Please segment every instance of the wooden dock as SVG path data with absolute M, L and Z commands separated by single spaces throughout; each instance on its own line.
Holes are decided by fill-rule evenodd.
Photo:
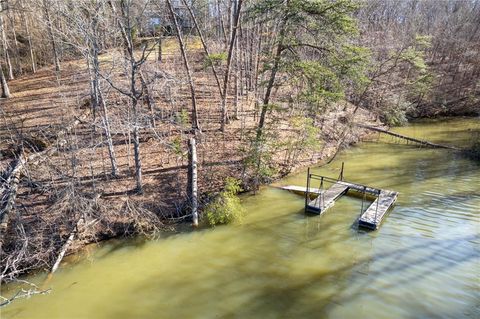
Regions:
M 394 204 L 398 196 L 398 192 L 385 190 L 382 190 L 377 198 L 367 209 L 360 217 L 358 222 L 359 226 L 373 230 L 377 229 L 383 220 L 388 211 Z
M 301 186 L 291 185 L 287 186 L 283 186 L 278 188 L 285 190 L 286 190 L 295 194 L 305 196 L 306 192 L 306 188 Z M 311 198 L 315 198 L 317 196 L 316 194 L 320 193 L 320 190 L 316 188 L 310 188 L 310 196 Z
M 280 188 L 297 194 L 301 194 L 305 196 L 305 211 L 321 215 L 327 210 L 334 205 L 337 200 L 350 191 L 353 191 L 362 195 L 362 210 L 358 222 L 358 226 L 372 230 L 377 230 L 390 209 L 395 203 L 398 196 L 398 192 L 376 188 L 364 185 L 344 181 L 337 179 L 337 180 L 322 176 L 308 173 L 307 187 L 295 186 L 285 186 Z M 367 195 L 374 200 L 367 209 L 363 212 L 363 205 Z M 320 188 L 310 188 L 311 183 L 310 179 L 320 180 Z M 328 182 L 332 184 L 328 189 L 323 189 L 324 182 Z
M 336 200 L 347 192 L 348 192 L 349 186 L 341 183 L 337 183 L 331 186 L 328 190 L 324 191 L 318 192 L 318 196 L 317 196 L 311 201 L 307 203 L 306 211 L 321 214 L 329 208 L 334 205 Z

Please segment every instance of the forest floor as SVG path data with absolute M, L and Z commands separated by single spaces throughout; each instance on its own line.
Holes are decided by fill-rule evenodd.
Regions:
M 89 215 L 69 252 L 74 252 L 87 243 L 117 236 L 149 231 L 184 220 L 186 195 L 188 140 L 191 136 L 189 120 L 191 107 L 188 86 L 185 82 L 181 57 L 174 48 L 164 51 L 163 61 L 159 63 L 153 55 L 144 67 L 147 78 L 161 74 L 151 88 L 154 104 L 155 128 L 150 125 L 150 115 L 145 102 L 142 106 L 140 149 L 143 171 L 144 193 L 139 195 L 133 192 L 135 187 L 133 149 L 128 121 L 130 114 L 127 99 L 104 83 L 105 95 L 110 115 L 114 145 L 119 171 L 118 177 L 111 177 L 108 151 L 100 117 L 84 116 L 89 109 L 89 77 L 84 60 L 64 62 L 59 74 L 51 67 L 42 68 L 35 74 L 23 76 L 9 82 L 13 98 L 0 101 L 0 171 L 6 172 L 18 157 L 46 150 L 59 144 L 61 138 L 67 142 L 41 161 L 27 164 L 21 175 L 18 193 L 3 242 L 4 256 L 1 267 L 5 268 L 9 258 L 23 254 L 22 272 L 37 268 L 49 268 L 81 216 Z M 225 133 L 220 132 L 220 99 L 214 79 L 209 69 L 204 68 L 203 56 L 194 45 L 189 51 L 193 65 L 200 125 L 203 133 L 197 135 L 199 168 L 198 179 L 201 202 L 222 188 L 227 176 L 245 180 L 245 171 L 243 162 L 258 121 L 259 111 L 255 106 L 254 94 L 244 89 L 239 97 L 238 108 L 238 120 L 232 120 L 227 126 Z M 288 145 L 278 143 L 272 156 L 271 166 L 276 168 L 274 179 L 300 168 L 328 160 L 341 148 L 356 142 L 368 133 L 352 125 L 354 106 L 347 103 L 338 103 L 318 119 L 318 144 L 298 152 L 294 160 L 287 160 L 291 151 Z M 269 113 L 267 129 L 277 143 L 297 138 L 299 128 L 292 124 L 293 110 L 287 107 Z M 380 125 L 374 115 L 360 108 L 355 115 L 355 122 L 370 125 Z M 108 53 L 102 57 L 102 67 L 105 71 L 122 58 L 116 53 Z M 76 120 L 80 123 L 67 133 L 58 137 L 58 132 Z M 125 76 L 116 71 L 111 73 L 114 80 Z M 228 102 L 231 116 L 234 102 L 232 96 Z

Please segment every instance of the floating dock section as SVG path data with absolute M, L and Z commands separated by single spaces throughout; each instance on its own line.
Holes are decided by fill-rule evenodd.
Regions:
M 394 204 L 398 196 L 398 192 L 386 190 L 381 190 L 377 198 L 367 209 L 360 217 L 358 222 L 360 227 L 362 227 L 374 230 L 378 229 L 379 226 L 383 220 L 387 213 Z
M 360 184 L 349 182 L 343 180 L 343 167 L 339 179 L 334 179 L 327 177 L 310 173 L 308 169 L 307 187 L 295 186 L 286 186 L 280 188 L 305 196 L 305 212 L 313 213 L 321 215 L 327 210 L 334 205 L 337 200 L 350 191 L 354 191 L 362 196 L 362 201 L 361 214 L 358 220 L 358 227 L 365 228 L 372 230 L 378 229 L 383 220 L 386 216 L 388 211 L 392 208 L 395 203 L 398 196 L 398 192 L 376 188 Z M 364 206 L 367 196 L 375 199 L 365 211 Z M 312 180 L 317 180 L 320 184 L 319 188 L 310 188 Z M 327 189 L 324 187 L 327 183 L 332 185 Z

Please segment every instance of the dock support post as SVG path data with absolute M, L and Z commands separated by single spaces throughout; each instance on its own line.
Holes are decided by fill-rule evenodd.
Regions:
M 339 178 L 340 181 L 343 181 L 344 169 L 344 162 L 342 162 L 341 170 Z
M 193 227 L 198 227 L 198 200 L 197 195 L 198 197 L 197 180 L 197 162 L 196 143 L 195 138 L 190 138 L 189 145 L 190 150 L 189 153 L 189 163 L 188 190 L 188 194 L 191 206 L 192 214 Z
M 307 173 L 307 183 L 305 195 L 305 213 L 307 212 L 307 208 L 309 199 L 309 195 L 310 181 L 310 169 L 308 166 Z
M 324 185 L 324 178 L 322 175 L 321 179 L 320 188 L 319 186 L 320 195 L 319 193 L 320 204 L 319 206 L 321 211 L 323 211 L 325 206 L 325 201 L 324 194 L 325 192 L 323 191 Z
M 377 220 L 377 218 L 378 208 L 380 200 L 381 192 L 382 191 L 378 192 L 377 203 L 375 213 L 375 224 Z

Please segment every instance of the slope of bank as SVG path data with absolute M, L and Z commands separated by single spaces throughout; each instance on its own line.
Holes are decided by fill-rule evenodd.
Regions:
M 188 85 L 175 77 L 182 64 L 175 54 L 167 54 L 164 63 L 149 62 L 146 72 L 163 72 L 164 76 L 150 87 L 154 103 L 153 110 L 156 126 L 149 125 L 151 113 L 145 100 L 140 133 L 140 152 L 143 169 L 144 193 L 139 195 L 131 191 L 135 188 L 133 148 L 129 120 L 128 102 L 119 94 L 105 88 L 119 175 L 115 177 L 110 175 L 108 150 L 100 117 L 84 116 L 89 109 L 89 78 L 82 61 L 70 61 L 59 74 L 46 67 L 35 74 L 11 81 L 12 98 L 1 102 L 0 153 L 0 167 L 4 179 L 18 160 L 29 158 L 32 154 L 40 154 L 41 161 L 26 161 L 19 173 L 15 199 L 10 205 L 8 219 L 2 237 L 2 252 L 1 267 L 5 280 L 34 269 L 51 267 L 72 233 L 77 232 L 74 244 L 69 247 L 67 253 L 74 252 L 87 243 L 117 236 L 127 236 L 140 233 L 151 234 L 157 230 L 187 220 L 189 211 L 186 201 L 187 159 L 187 141 L 191 135 L 189 119 L 190 106 Z M 206 203 L 211 194 L 221 190 L 226 177 L 234 177 L 243 181 L 246 186 L 252 181 L 245 163 L 259 117 L 259 112 L 252 92 L 243 91 L 236 108 L 234 98 L 227 100 L 233 116 L 224 134 L 220 130 L 220 98 L 209 71 L 201 67 L 202 60 L 199 56 L 195 61 L 197 102 L 202 133 L 198 135 L 199 185 L 201 204 Z M 337 103 L 312 122 L 304 121 L 305 117 L 288 108 L 278 108 L 270 112 L 266 130 L 271 138 L 267 141 L 270 173 L 265 181 L 273 180 L 294 170 L 332 158 L 339 149 L 357 142 L 366 131 L 353 125 L 353 106 L 347 103 Z M 378 126 L 373 114 L 360 108 L 355 115 L 355 121 Z M 11 185 L 2 180 L 2 192 L 9 193 Z M 2 214 L 5 207 L 2 200 Z

